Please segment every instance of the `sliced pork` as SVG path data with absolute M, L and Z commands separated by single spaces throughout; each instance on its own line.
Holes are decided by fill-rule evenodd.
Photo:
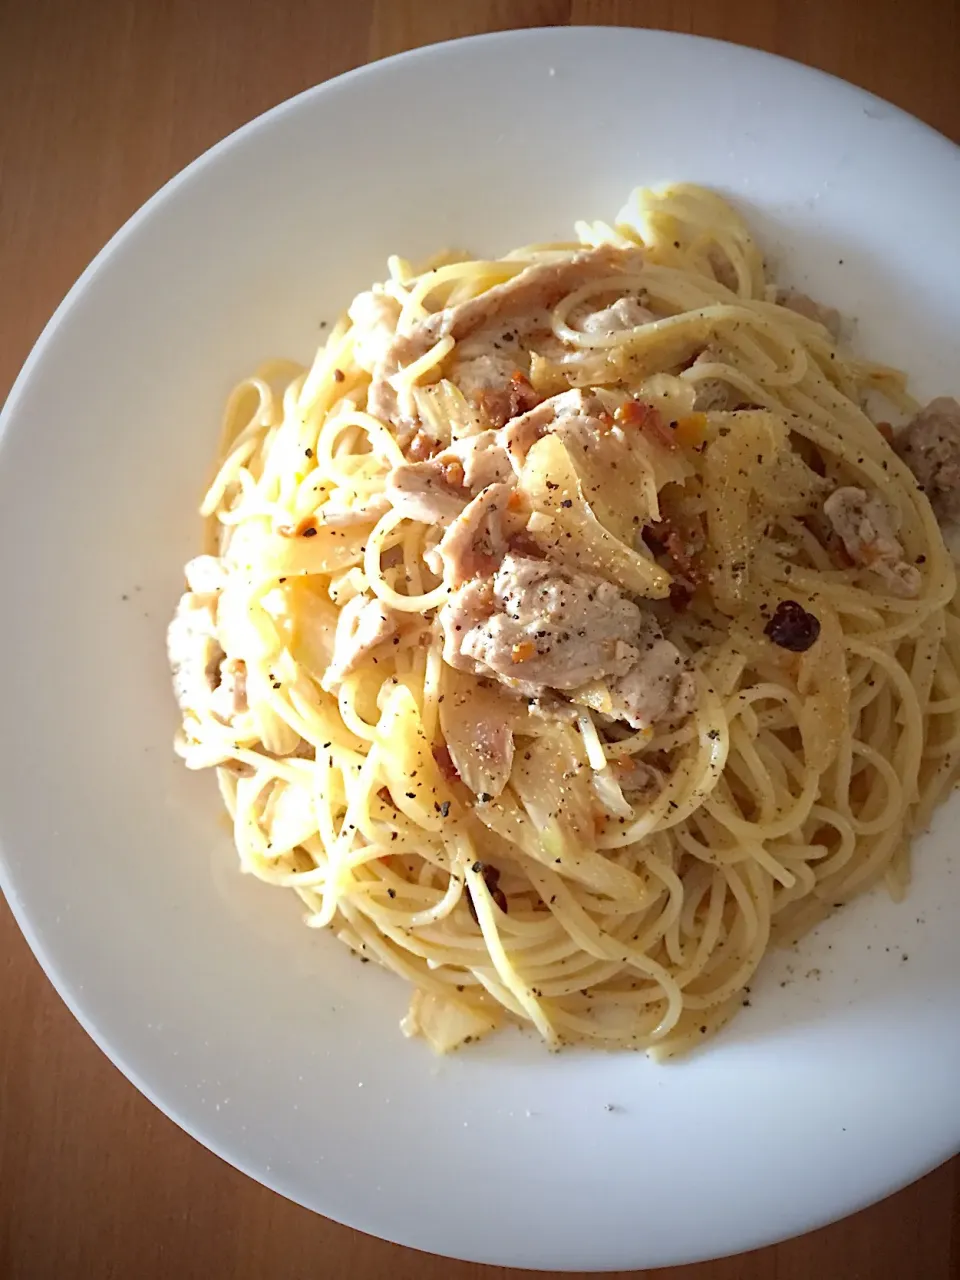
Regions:
M 834 308 L 822 305 L 804 293 L 793 289 L 786 289 L 778 292 L 776 300 L 780 305 L 823 326 L 835 342 L 840 340 L 842 319 L 839 311 Z
M 938 397 L 920 410 L 896 437 L 894 445 L 897 452 L 910 468 L 926 494 L 938 518 L 942 520 L 956 520 L 960 515 L 960 403 L 952 397 Z
M 562 425 L 576 419 L 589 420 L 593 423 L 594 433 L 600 424 L 597 415 L 603 412 L 603 407 L 597 398 L 589 393 L 574 389 L 561 393 L 546 400 L 533 409 L 514 419 L 498 432 L 498 439 L 518 473 L 532 445 L 549 432 L 559 431 Z
M 183 712 L 200 716 L 209 713 L 227 724 L 247 709 L 246 688 L 246 667 L 242 660 L 227 658 L 218 638 L 216 616 L 222 578 L 220 563 L 214 556 L 202 556 L 187 565 L 188 581 L 193 584 L 217 582 L 216 590 L 185 592 L 181 598 L 167 634 L 167 647 L 176 698 Z
M 396 329 L 401 309 L 397 300 L 378 289 L 358 294 L 348 310 L 349 317 L 353 323 L 354 359 L 365 370 L 370 373 L 382 362 L 396 337 Z
M 167 634 L 168 657 L 172 669 L 174 688 L 178 703 L 183 711 L 199 713 L 208 708 L 210 698 L 218 683 L 220 665 L 226 656 L 219 642 L 216 626 L 217 593 L 186 592 L 181 598 Z
M 391 472 L 387 482 L 387 495 L 392 505 L 410 518 L 426 523 L 445 524 L 456 518 L 470 500 L 489 485 L 511 480 L 514 473 L 507 453 L 493 429 L 460 439 L 428 461 L 400 465 Z
M 318 528 L 328 528 L 341 529 L 363 524 L 373 524 L 390 509 L 390 502 L 386 494 L 378 494 L 352 506 L 344 506 L 328 503 L 317 510 L 316 521 Z
M 595 309 L 595 304 L 587 301 L 574 308 L 569 317 L 569 326 L 589 335 L 596 335 L 633 329 L 656 320 L 657 316 L 634 295 L 623 295 L 610 304 L 599 309 Z
M 474 577 L 491 576 L 505 555 L 511 530 L 508 505 L 514 488 L 512 484 L 497 483 L 489 485 L 463 509 L 446 531 L 435 551 L 438 571 L 442 568 L 444 582 L 457 588 Z
M 323 688 L 333 690 L 367 658 L 379 646 L 397 634 L 397 616 L 376 597 L 356 595 L 340 611 L 337 623 L 332 660 L 323 678 Z
M 215 597 L 226 584 L 226 571 L 220 558 L 212 555 L 204 554 L 194 558 L 185 565 L 184 573 L 190 593 L 209 594 Z
M 647 640 L 634 664 L 626 674 L 609 682 L 612 718 L 624 720 L 635 728 L 645 728 L 656 723 L 682 720 L 696 705 L 696 686 L 693 676 L 676 646 L 662 637 L 652 636 Z
M 432 314 L 414 326 L 409 334 L 397 336 L 389 345 L 375 368 L 368 396 L 368 409 L 375 415 L 398 426 L 400 422 L 396 393 L 390 382 L 394 374 L 424 354 L 442 337 L 452 336 L 458 344 L 491 324 L 506 325 L 502 332 L 510 332 L 508 320 L 547 311 L 569 293 L 593 281 L 638 268 L 642 263 L 642 251 L 601 246 L 557 261 L 534 264 L 521 270 L 512 280 L 492 287 L 477 297 Z M 511 378 L 516 371 L 525 372 L 522 362 L 514 359 L 511 351 L 497 352 L 497 343 L 502 347 L 510 345 L 491 333 L 489 342 L 459 351 L 461 362 L 476 361 L 482 356 L 490 357 L 484 369 L 475 365 L 467 375 L 477 393 L 497 387 L 491 376 Z
M 612 775 L 625 794 L 651 795 L 661 791 L 664 781 L 664 774 L 654 766 L 634 756 L 628 756 L 610 765 Z
M 835 533 L 840 537 L 847 553 L 856 565 L 870 570 L 880 577 L 893 594 L 904 597 L 912 597 L 918 594 L 922 582 L 918 568 L 904 560 L 903 548 L 896 536 L 898 525 L 898 512 L 886 505 L 879 496 L 848 485 L 837 489 L 824 501 L 823 509 Z
M 641 728 L 658 718 L 681 716 L 689 708 L 686 667 L 678 651 L 663 638 L 655 620 L 603 579 L 581 574 L 548 561 L 508 554 L 491 580 L 470 583 L 460 589 L 441 610 L 440 621 L 444 634 L 444 660 L 451 666 L 480 675 L 490 675 L 527 696 L 538 697 L 551 690 L 571 693 L 595 681 L 607 681 L 615 716 Z

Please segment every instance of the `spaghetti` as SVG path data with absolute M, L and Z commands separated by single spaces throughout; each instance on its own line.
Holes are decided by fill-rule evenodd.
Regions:
M 218 471 L 204 501 L 207 552 L 192 562 L 168 643 L 184 720 L 177 748 L 190 768 L 216 767 L 243 871 L 300 895 L 311 927 L 329 927 L 354 950 L 407 978 L 415 992 L 403 1029 L 446 1051 L 507 1023 L 532 1024 L 547 1042 L 638 1048 L 664 1058 L 699 1045 L 737 1010 L 768 946 L 801 935 L 833 908 L 881 880 L 898 897 L 908 884 L 910 843 L 955 783 L 960 742 L 960 633 L 954 567 L 930 502 L 907 465 L 932 430 L 898 372 L 856 359 L 836 342 L 834 316 L 802 296 L 777 292 L 740 216 L 711 192 L 681 186 L 634 193 L 616 224 L 578 224 L 578 243 L 532 245 L 492 262 L 442 255 L 418 270 L 394 257 L 388 281 L 357 298 L 307 369 L 276 361 L 238 385 L 227 403 Z M 879 396 L 907 423 L 897 434 L 865 407 Z M 951 430 L 933 429 L 941 470 Z

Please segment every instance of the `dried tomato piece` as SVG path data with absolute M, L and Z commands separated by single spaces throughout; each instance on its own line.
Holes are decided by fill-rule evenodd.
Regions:
M 778 604 L 770 620 L 764 628 L 764 633 L 773 643 L 791 652 L 802 653 L 810 649 L 819 637 L 821 626 L 819 620 L 796 602 L 788 600 Z

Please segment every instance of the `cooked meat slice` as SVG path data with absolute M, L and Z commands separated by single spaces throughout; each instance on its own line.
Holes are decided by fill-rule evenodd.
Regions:
M 593 353 L 570 347 L 553 334 L 550 311 L 540 308 L 504 321 L 489 323 L 459 342 L 451 358 L 447 375 L 482 412 L 493 427 L 499 428 L 517 416 L 534 408 L 542 398 L 530 383 L 531 353 L 535 353 L 557 366 L 576 365 Z M 600 308 L 592 299 L 579 304 L 568 317 L 571 326 L 587 335 L 600 334 L 634 328 L 656 318 L 635 296 L 625 295 Z
M 492 579 L 476 579 L 468 582 L 458 589 L 441 609 L 438 616 L 444 642 L 443 653 L 444 660 L 449 666 L 476 674 L 478 668 L 471 660 L 462 658 L 460 651 L 462 643 L 471 632 L 496 615 L 498 606 L 495 598 Z
M 664 775 L 659 769 L 633 756 L 614 761 L 611 766 L 611 773 L 625 794 L 638 793 L 644 795 L 651 795 L 660 791 L 664 782 Z
M 388 493 L 393 506 L 402 508 L 410 517 L 428 523 L 446 523 L 457 516 L 469 500 L 490 483 L 509 483 L 521 469 L 527 454 L 537 440 L 553 430 L 589 451 L 601 435 L 622 444 L 623 432 L 611 424 L 599 399 L 590 393 L 575 389 L 552 397 L 512 420 L 497 431 L 489 430 L 461 439 L 427 462 L 396 467 L 388 479 Z M 605 415 L 608 426 L 601 420 Z
M 695 411 L 700 412 L 726 412 L 735 410 L 743 401 L 743 395 L 738 389 L 720 377 L 703 376 L 699 377 L 690 377 L 696 388 Z M 701 368 L 706 365 L 727 363 L 720 352 L 708 346 L 694 359 L 689 367 L 694 375 L 698 374 Z
M 708 262 L 716 281 L 732 292 L 737 293 L 739 289 L 739 278 L 736 270 L 727 253 L 717 246 L 711 246 L 707 253 Z
M 477 297 L 433 314 L 417 324 L 409 334 L 396 336 L 377 365 L 368 395 L 368 409 L 375 415 L 393 423 L 399 422 L 397 398 L 389 380 L 398 371 L 424 354 L 442 337 L 450 335 L 459 343 L 491 322 L 551 308 L 565 295 L 595 279 L 630 269 L 643 260 L 641 250 L 620 250 L 607 245 L 596 249 L 576 253 L 559 261 L 534 264 L 523 269 L 510 281 L 493 287 Z
M 793 289 L 787 289 L 778 291 L 777 300 L 778 304 L 796 313 L 820 324 L 827 330 L 835 342 L 839 341 L 842 321 L 839 311 L 834 308 L 822 305 L 804 293 Z
M 521 364 L 515 356 L 494 349 L 492 339 L 489 344 L 485 342 L 476 345 L 476 350 L 456 351 L 451 360 L 447 376 L 473 404 L 480 404 L 487 395 L 509 385 L 514 374 L 522 371 Z
M 687 694 L 679 689 L 686 669 L 678 651 L 662 637 L 656 622 L 605 580 L 574 572 L 554 563 L 508 554 L 486 590 L 474 582 L 460 589 L 441 610 L 440 621 L 444 634 L 444 660 L 451 666 L 482 675 L 491 675 L 528 696 L 539 697 L 549 690 L 572 692 L 591 682 L 606 679 L 617 692 L 614 714 L 639 727 L 667 714 L 684 714 Z
M 384 358 L 396 336 L 396 329 L 401 309 L 399 302 L 378 289 L 361 293 L 351 303 L 348 314 L 353 323 L 354 360 L 370 374 Z
M 895 438 L 894 448 L 911 470 L 930 501 L 936 515 L 942 520 L 960 519 L 960 403 L 952 397 L 938 397 L 919 411 Z
M 392 505 L 408 518 L 427 524 L 447 524 L 460 514 L 470 497 L 464 486 L 462 467 L 442 466 L 437 459 L 426 462 L 407 464 L 395 468 L 388 477 L 386 491 Z
M 647 728 L 656 723 L 681 721 L 696 705 L 696 687 L 693 675 L 687 668 L 682 655 L 670 641 L 655 637 L 642 649 L 639 658 L 627 674 L 609 682 L 613 718 L 624 720 L 636 729 Z
M 226 656 L 217 636 L 216 615 L 218 593 L 187 592 L 181 598 L 167 634 L 167 647 L 177 701 L 183 711 L 199 714 L 210 709 L 210 699 L 219 682 L 220 666 Z
M 362 524 L 374 524 L 390 507 L 390 502 L 386 494 L 379 494 L 348 508 L 327 503 L 317 511 L 317 524 L 320 529 L 324 527 L 340 529 Z
M 513 468 L 503 442 L 498 433 L 491 430 L 457 440 L 443 456 L 451 455 L 459 460 L 463 469 L 465 487 L 475 494 L 490 484 L 509 481 L 513 478 Z
M 580 390 L 570 390 L 552 397 L 520 416 L 515 418 L 497 433 L 498 440 L 509 456 L 516 470 L 520 470 L 528 452 L 535 442 L 568 420 L 579 418 L 588 418 L 602 412 L 602 405 L 595 397 Z
M 508 503 L 514 488 L 512 484 L 497 483 L 489 485 L 471 501 L 449 526 L 436 549 L 435 554 L 447 585 L 457 587 L 473 578 L 491 576 L 505 555 L 509 541 Z
M 214 555 L 200 555 L 188 562 L 184 571 L 190 593 L 207 594 L 216 594 L 226 585 L 226 571 L 221 560 Z
M 508 455 L 492 429 L 457 441 L 429 461 L 407 464 L 394 468 L 387 479 L 387 496 L 394 507 L 400 509 L 410 518 L 426 523 L 445 524 L 457 517 L 469 501 L 487 486 L 512 479 L 513 472 Z
M 624 295 L 602 309 L 594 309 L 594 304 L 588 301 L 573 309 L 569 318 L 570 326 L 587 334 L 595 335 L 632 329 L 651 322 L 657 319 L 656 315 L 646 307 L 634 295 Z
M 420 346 L 420 355 L 440 336 L 451 334 L 458 342 L 492 320 L 550 309 L 572 291 L 599 278 L 642 265 L 643 257 L 641 250 L 620 250 L 608 245 L 575 253 L 568 258 L 529 266 L 508 282 L 493 287 L 477 297 L 422 321 L 423 333 L 410 335 Z
M 323 678 L 323 688 L 333 690 L 350 674 L 380 645 L 395 635 L 397 630 L 396 615 L 376 597 L 356 595 L 341 609 L 337 623 L 332 660 Z
M 494 674 L 506 684 L 536 696 L 548 688 L 569 690 L 601 675 L 626 674 L 638 652 L 630 642 L 643 630 L 641 612 L 609 583 L 569 571 L 553 563 L 512 555 L 505 557 L 492 581 L 493 616 L 471 623 L 475 610 L 473 593 L 468 594 L 465 609 L 459 591 L 441 610 L 440 618 L 445 638 L 444 656 L 449 665 L 478 674 Z
M 535 391 L 525 373 L 515 369 L 509 376 L 498 384 L 491 384 L 475 398 L 475 403 L 488 422 L 495 428 L 501 427 L 519 415 L 533 409 L 543 398 Z
M 823 509 L 834 531 L 842 540 L 845 550 L 856 565 L 871 570 L 879 576 L 894 594 L 905 597 L 915 596 L 920 589 L 921 576 L 917 568 L 904 560 L 902 547 L 896 536 L 898 523 L 896 510 L 888 507 L 877 494 L 869 495 L 862 489 L 848 486 L 837 489 L 824 501 Z
M 541 398 L 531 385 L 528 376 L 530 364 L 529 354 L 519 346 L 504 352 L 501 347 L 500 325 L 493 336 L 485 331 L 468 339 L 454 351 L 446 375 L 494 429 L 501 427 L 511 419 L 535 406 Z

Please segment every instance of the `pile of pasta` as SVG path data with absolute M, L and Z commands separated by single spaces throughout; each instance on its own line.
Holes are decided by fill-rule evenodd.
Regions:
M 646 609 L 682 655 L 695 691 L 691 709 L 679 719 L 637 728 L 612 718 L 602 696 L 536 698 L 445 661 L 440 612 L 454 590 L 435 554 L 441 531 L 390 501 L 390 476 L 411 462 L 412 434 L 371 409 L 370 329 L 344 316 L 307 368 L 276 360 L 236 386 L 226 408 L 219 468 L 202 506 L 216 581 L 190 584 L 214 596 L 217 640 L 233 674 L 235 705 L 187 705 L 178 748 L 189 768 L 215 767 L 243 871 L 299 895 L 309 927 L 330 929 L 356 952 L 404 977 L 415 991 L 403 1029 L 446 1051 L 507 1024 L 532 1025 L 551 1046 L 577 1042 L 670 1056 L 701 1044 L 736 1012 L 769 946 L 798 938 L 828 912 L 881 880 L 899 897 L 908 883 L 910 844 L 955 782 L 960 741 L 960 634 L 953 562 L 930 507 L 870 406 L 896 417 L 916 409 L 900 373 L 854 358 L 818 320 L 783 306 L 741 216 L 711 192 L 679 186 L 634 193 L 615 223 L 578 224 L 576 243 L 529 246 L 490 262 L 447 253 L 417 268 L 395 257 L 376 295 L 392 300 L 400 334 L 541 264 L 606 244 L 626 255 L 602 286 L 640 299 L 654 317 L 632 327 L 588 330 L 570 321 L 597 290 L 589 281 L 550 306 L 549 329 L 568 362 L 534 352 L 525 375 L 537 400 L 584 388 L 621 424 L 637 402 L 655 411 L 654 430 L 636 429 L 616 469 L 591 473 L 591 458 L 548 430 L 528 450 L 514 481 L 526 535 L 567 571 L 600 577 Z M 842 553 L 821 526 L 822 496 L 840 484 L 878 493 L 895 516 L 904 559 L 917 577 L 908 596 Z M 458 342 L 442 332 L 423 355 L 395 372 L 391 387 L 441 449 L 487 428 L 482 410 L 448 373 Z M 398 621 L 393 635 L 338 680 L 330 676 L 341 612 L 359 598 L 379 601 Z M 512 735 L 510 777 L 496 796 L 471 788 L 465 760 L 492 723 Z M 815 619 L 813 639 L 790 629 Z

